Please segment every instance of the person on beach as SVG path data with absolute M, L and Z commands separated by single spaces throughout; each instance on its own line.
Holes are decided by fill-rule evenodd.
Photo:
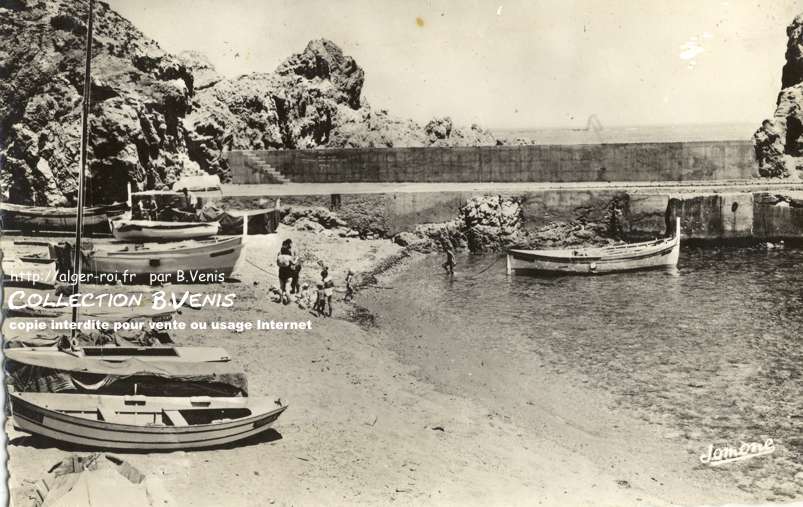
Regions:
M 277 256 L 277 264 L 279 268 L 279 275 L 281 299 L 284 304 L 289 304 L 290 300 L 287 290 L 287 285 L 293 274 L 293 267 L 292 269 L 293 257 L 291 248 L 286 239 L 283 244 L 279 253 Z
M 353 270 L 349 269 L 346 276 L 345 281 L 345 290 L 346 290 L 344 298 L 344 303 L 352 300 L 354 295 L 354 291 L 352 285 L 352 283 L 354 276 Z
M 299 284 L 300 274 L 302 267 L 302 260 L 294 252 L 294 261 L 292 265 L 291 286 L 290 290 L 291 294 L 297 294 L 301 291 Z
M 446 256 L 446 260 L 442 265 L 448 275 L 454 275 L 455 259 L 455 255 L 452 247 L 445 243 L 444 244 L 444 248 Z
M 288 238 L 283 241 L 282 246 L 283 249 L 287 249 L 292 258 L 290 268 L 290 287 L 289 294 L 298 294 L 300 290 L 299 282 L 302 265 L 302 262 L 293 246 L 292 239 Z
M 308 308 L 312 304 L 312 300 L 310 292 L 309 284 L 305 282 L 301 287 L 301 289 L 297 296 L 297 302 L 300 308 L 304 309 Z
M 324 266 L 321 274 L 322 282 L 324 287 L 325 301 L 328 306 L 328 317 L 331 317 L 333 312 L 332 307 L 332 300 L 334 289 L 334 282 L 329 274 L 328 267 Z
M 324 315 L 324 311 L 326 299 L 324 284 L 321 282 L 319 282 L 316 287 L 316 301 L 313 307 L 313 312 L 318 316 Z
M 132 214 L 135 220 L 148 220 L 148 213 L 147 209 L 143 200 L 139 200 L 136 205 Z

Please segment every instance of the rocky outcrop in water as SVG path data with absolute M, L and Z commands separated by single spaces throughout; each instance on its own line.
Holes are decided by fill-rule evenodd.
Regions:
M 190 51 L 171 56 L 105 3 L 97 2 L 93 46 L 91 132 L 90 137 L 88 203 L 99 203 L 125 199 L 125 182 L 131 182 L 135 189 L 161 188 L 184 176 L 206 172 L 226 178 L 230 172 L 223 154 L 230 149 L 461 145 L 496 144 L 494 136 L 478 127 L 458 128 L 447 118 L 434 120 L 425 126 L 372 109 L 361 97 L 365 72 L 331 40 L 312 40 L 303 51 L 290 57 L 272 73 L 252 74 L 233 79 L 222 78 L 204 56 Z M 4 201 L 42 205 L 74 205 L 77 193 L 84 59 L 86 4 L 60 0 L 0 0 L 0 181 Z
M 778 95 L 776 110 L 772 118 L 764 121 L 753 137 L 760 175 L 766 177 L 787 177 L 800 178 L 803 173 L 803 14 L 800 14 L 787 28 L 788 39 L 785 64 L 782 75 L 782 89 Z
M 412 233 L 403 231 L 393 239 L 403 246 L 410 246 L 417 250 L 424 251 L 438 250 L 448 246 L 468 250 L 473 253 L 482 253 L 503 251 L 509 248 L 556 248 L 609 244 L 621 240 L 623 232 L 623 221 L 622 210 L 625 205 L 617 198 L 607 201 L 598 209 L 577 209 L 572 217 L 547 221 L 543 223 L 527 223 L 525 204 L 521 198 L 498 196 L 482 196 L 473 198 L 459 209 L 456 219 L 443 223 L 418 225 Z

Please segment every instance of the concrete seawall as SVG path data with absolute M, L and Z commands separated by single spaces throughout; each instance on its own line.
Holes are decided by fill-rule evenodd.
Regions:
M 621 190 L 546 190 L 542 191 L 507 191 L 503 192 L 471 191 L 363 193 L 356 194 L 280 196 L 282 203 L 292 205 L 319 206 L 334 208 L 355 228 L 381 231 L 387 236 L 414 229 L 417 224 L 446 222 L 455 218 L 459 209 L 475 196 L 496 195 L 515 198 L 522 203 L 526 229 L 536 230 L 550 223 L 578 220 L 602 220 L 612 200 L 622 203 L 623 230 L 629 240 L 640 240 L 662 236 L 666 231 L 667 220 L 675 216 L 681 216 L 683 239 L 705 242 L 739 242 L 787 240 L 803 241 L 803 201 L 797 201 L 794 197 L 803 198 L 800 192 L 782 192 L 793 199 L 780 200 L 765 192 L 680 193 Z M 254 206 L 255 197 L 227 198 L 231 205 Z M 265 195 L 271 202 L 276 196 Z
M 232 151 L 227 154 L 234 184 L 259 184 L 272 182 L 269 172 L 274 170 L 293 182 L 304 183 L 371 182 L 587 182 L 610 181 L 689 181 L 745 179 L 752 177 L 756 169 L 753 147 L 751 141 L 713 141 L 707 142 L 604 144 L 404 148 L 329 149 L 264 151 Z

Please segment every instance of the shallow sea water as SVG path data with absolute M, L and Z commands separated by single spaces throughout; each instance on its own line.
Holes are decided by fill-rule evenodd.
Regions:
M 770 459 L 754 459 L 730 470 L 738 487 L 776 500 L 803 497 L 803 308 L 803 250 L 771 250 L 740 248 L 684 248 L 677 272 L 649 271 L 589 277 L 540 278 L 505 275 L 504 258 L 472 256 L 461 259 L 454 279 L 441 275 L 440 258 L 431 256 L 393 281 L 394 291 L 424 302 L 415 317 L 451 323 L 462 330 L 449 335 L 456 348 L 467 347 L 499 364 L 524 356 L 556 373 L 571 372 L 566 378 L 583 378 L 583 387 L 611 392 L 616 406 L 648 421 L 665 427 L 670 437 L 687 444 L 737 445 L 741 441 L 775 440 L 777 449 Z M 431 372 L 435 381 L 441 373 Z

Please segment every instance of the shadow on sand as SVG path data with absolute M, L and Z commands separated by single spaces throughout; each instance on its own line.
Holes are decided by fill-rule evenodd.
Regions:
M 99 448 L 76 445 L 37 435 L 30 435 L 16 437 L 9 441 L 8 445 L 12 446 L 39 449 L 56 449 L 68 452 L 87 452 L 108 451 L 117 454 L 135 454 L 168 453 L 180 451 L 187 452 L 214 450 L 227 450 L 252 446 L 273 442 L 283 439 L 282 435 L 273 428 L 245 439 L 223 445 L 213 446 L 187 450 L 179 449 L 151 450 L 120 450 L 112 448 Z

